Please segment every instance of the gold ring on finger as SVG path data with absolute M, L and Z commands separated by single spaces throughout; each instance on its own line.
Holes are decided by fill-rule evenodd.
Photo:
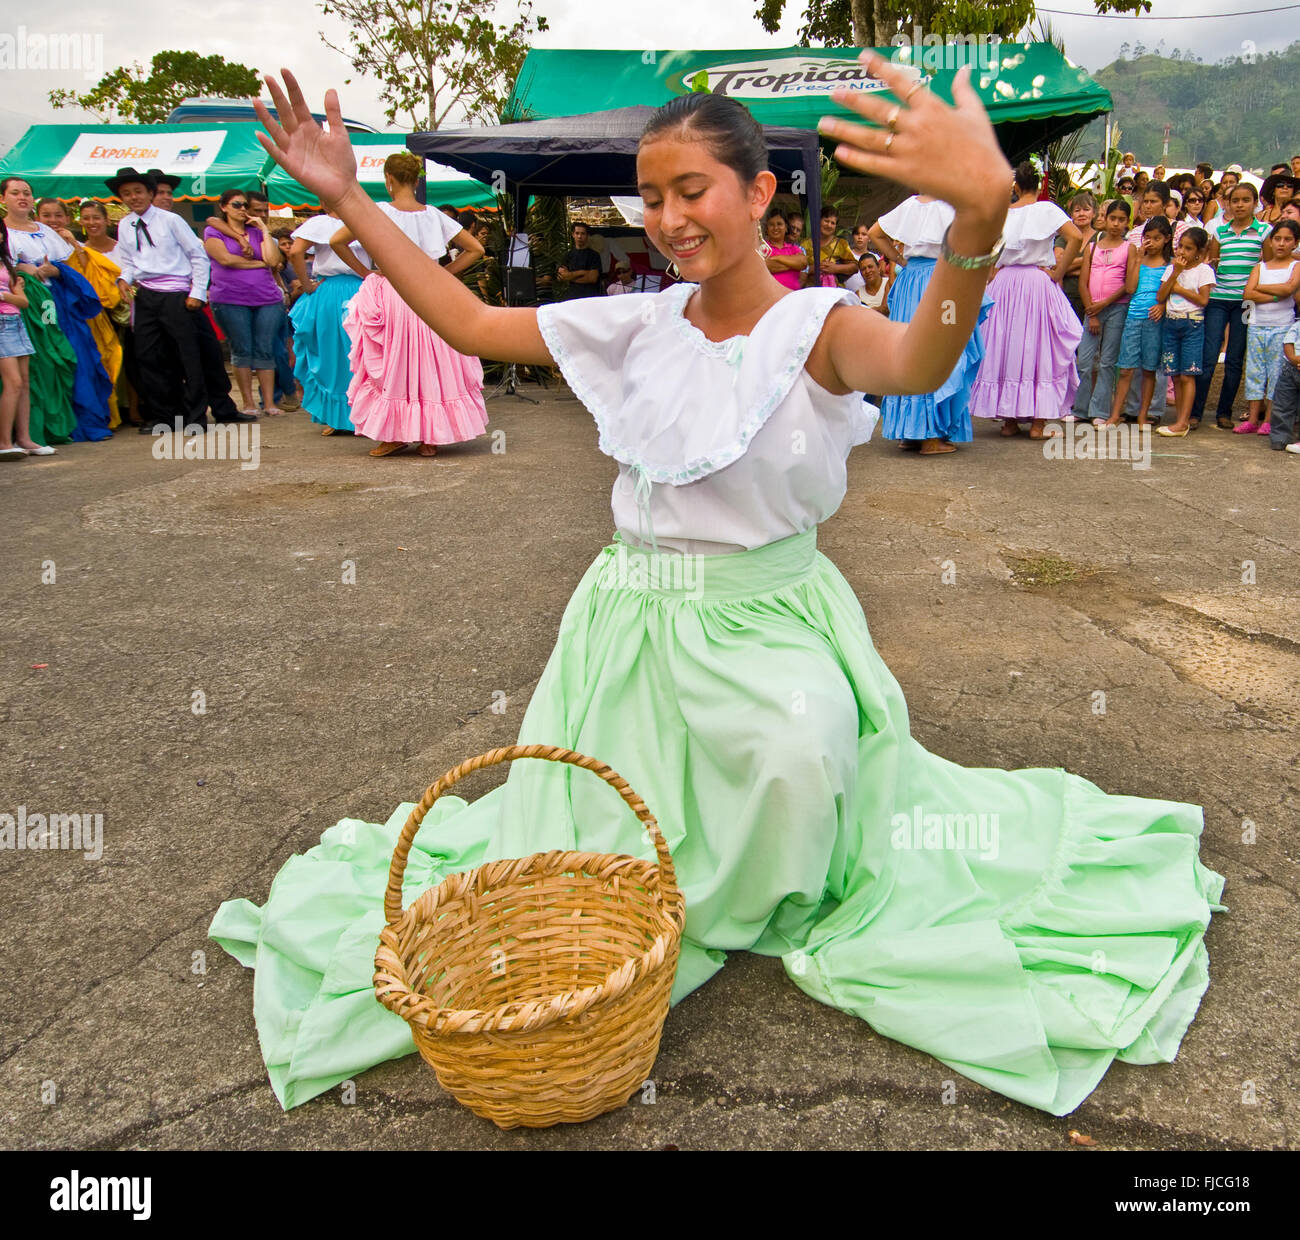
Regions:
M 896 135 L 893 131 L 886 135 L 883 151 L 888 154 Z
M 887 127 L 894 133 L 897 133 L 897 119 L 901 113 L 902 107 L 901 103 L 895 105 L 886 120 Z
M 925 89 L 925 84 L 923 79 L 918 78 L 906 95 L 903 98 L 902 102 L 907 103 L 918 90 Z

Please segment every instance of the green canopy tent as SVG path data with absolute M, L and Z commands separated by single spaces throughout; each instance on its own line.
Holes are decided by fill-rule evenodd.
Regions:
M 691 90 L 696 82 L 745 104 L 761 124 L 813 129 L 822 115 L 859 116 L 831 102 L 829 92 L 838 86 L 873 92 L 887 89 L 859 61 L 860 48 L 792 48 L 655 51 L 534 49 L 528 53 L 502 114 L 502 122 L 543 119 L 635 105 L 658 105 Z M 882 47 L 879 52 L 919 68 L 931 89 L 950 103 L 952 78 L 962 63 L 972 64 L 972 82 L 989 113 L 1005 152 L 1014 161 L 1038 150 L 1112 109 L 1111 95 L 1050 43 L 961 42 L 942 46 Z
M 487 186 L 454 169 L 426 161 L 425 201 L 434 205 L 449 204 L 459 208 L 476 207 L 497 207 L 496 195 Z M 376 201 L 389 201 L 383 178 L 383 163 L 390 155 L 407 151 L 405 135 L 353 133 L 351 139 L 358 167 L 358 180 L 369 196 Z M 266 182 L 266 191 L 273 207 L 314 208 L 319 207 L 319 198 L 291 177 L 278 165 L 272 163 Z
M 226 189 L 250 189 L 263 181 L 271 160 L 257 140 L 258 124 L 235 122 L 205 125 L 33 125 L 0 161 L 0 176 L 19 175 L 28 181 L 37 197 L 112 199 L 104 181 L 122 167 L 158 168 L 183 178 L 174 196 L 178 200 L 196 201 L 217 199 Z

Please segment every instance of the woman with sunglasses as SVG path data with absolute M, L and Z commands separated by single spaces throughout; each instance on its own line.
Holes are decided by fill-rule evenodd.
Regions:
M 213 263 L 209 304 L 231 347 L 232 361 L 246 414 L 256 414 L 251 385 L 254 371 L 260 388 L 264 412 L 275 417 L 281 414 L 274 401 L 274 345 L 285 312 L 282 293 L 272 273 L 284 260 L 272 235 L 250 219 L 248 197 L 243 191 L 227 190 L 218 202 L 225 229 L 208 224 L 204 232 L 204 246 Z
M 1205 196 L 1202 190 L 1198 188 L 1190 188 L 1186 193 L 1184 204 L 1185 218 L 1190 225 L 1199 225 L 1204 222 L 1203 218 L 1206 204 Z

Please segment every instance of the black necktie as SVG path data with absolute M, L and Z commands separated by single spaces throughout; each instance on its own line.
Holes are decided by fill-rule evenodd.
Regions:
M 134 225 L 136 231 L 137 251 L 141 250 L 141 235 L 151 246 L 155 248 L 150 235 L 146 224 L 143 218 L 137 218 Z

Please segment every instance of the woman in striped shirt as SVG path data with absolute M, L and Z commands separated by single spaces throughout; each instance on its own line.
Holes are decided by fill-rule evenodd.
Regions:
M 1227 338 L 1225 371 L 1216 411 L 1216 424 L 1223 429 L 1232 430 L 1232 408 L 1241 383 L 1247 339 L 1242 307 L 1245 287 L 1251 271 L 1260 258 L 1260 253 L 1268 228 L 1253 217 L 1257 195 L 1253 185 L 1244 181 L 1234 187 L 1228 198 L 1229 218 L 1212 229 L 1208 261 L 1216 269 L 1216 284 L 1206 308 L 1202 373 L 1196 380 L 1196 393 L 1191 414 L 1191 426 L 1196 427 L 1201 420 L 1226 330 Z

